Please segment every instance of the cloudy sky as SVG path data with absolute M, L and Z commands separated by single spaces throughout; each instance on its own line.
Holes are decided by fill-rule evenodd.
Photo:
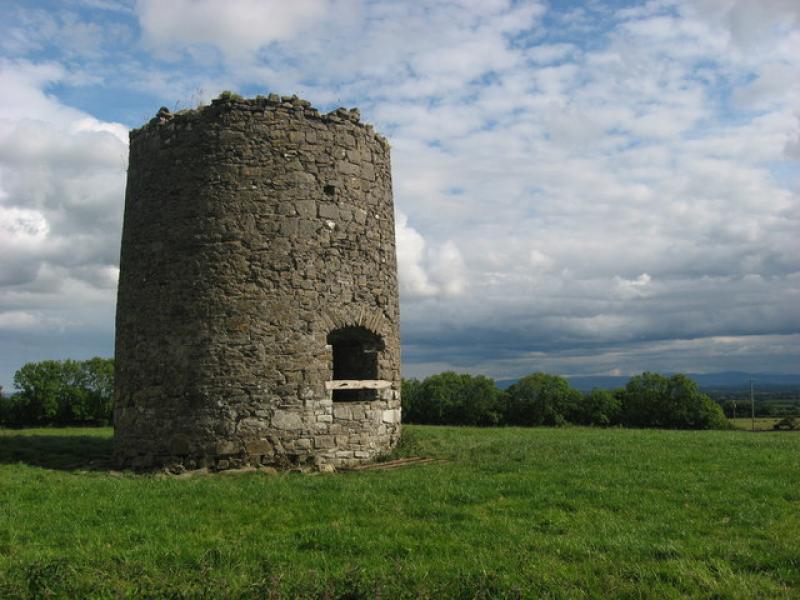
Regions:
M 645 370 L 705 372 L 739 370 L 800 373 L 800 4 L 797 0 L 514 1 L 276 0 L 83 0 L 47 2 L 0 0 L 0 384 L 9 389 L 14 371 L 27 361 L 112 354 L 116 283 L 129 128 L 140 126 L 161 107 L 193 107 L 228 88 L 244 94 L 299 94 L 323 110 L 354 106 L 392 142 L 405 376 L 422 376 L 450 368 L 506 379 L 537 370 L 566 374 L 627 374 Z

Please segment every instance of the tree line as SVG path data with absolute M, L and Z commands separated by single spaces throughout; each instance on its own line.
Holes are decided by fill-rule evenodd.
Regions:
M 625 387 L 613 391 L 598 389 L 583 393 L 571 387 L 566 378 L 537 372 L 522 378 L 506 390 L 499 389 L 491 378 L 446 371 L 423 379 L 404 379 L 402 383 L 403 421 L 407 423 L 442 425 L 501 426 L 556 426 L 568 424 L 602 426 L 650 427 L 680 429 L 728 428 L 729 424 L 720 406 L 699 390 L 696 382 L 681 374 L 666 376 L 654 373 L 645 373 L 632 377 Z M 0 396 L 0 425 L 12 427 L 108 424 L 112 422 L 114 360 L 96 357 L 88 360 L 48 360 L 26 364 L 14 374 L 15 395 Z
M 0 425 L 9 427 L 87 425 L 105 425 L 111 422 L 113 410 L 113 386 L 114 359 L 96 357 L 88 360 L 78 361 L 69 359 L 61 361 L 51 360 L 27 363 L 14 374 L 15 393 L 10 396 L 0 395 Z
M 719 405 L 701 392 L 693 380 L 682 374 L 667 376 L 648 372 L 632 377 L 624 388 L 613 390 L 596 389 L 583 393 L 571 387 L 564 377 L 542 373 L 535 373 L 522 378 L 506 390 L 498 390 L 492 378 L 445 372 L 423 379 L 404 379 L 402 387 L 403 421 L 408 423 L 446 425 L 495 426 L 558 426 L 568 424 L 602 426 L 650 427 L 676 429 L 724 429 L 730 426 Z

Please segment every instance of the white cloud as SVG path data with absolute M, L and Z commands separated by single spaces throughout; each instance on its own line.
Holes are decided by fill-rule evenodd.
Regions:
M 10 311 L 0 311 L 0 331 L 15 332 L 44 331 L 63 328 L 64 324 L 63 319 L 56 317 L 49 317 L 45 316 L 40 313 L 17 310 Z
M 648 295 L 648 289 L 650 286 L 652 278 L 646 273 L 643 273 L 634 279 L 627 279 L 617 276 L 614 277 L 614 282 L 618 290 L 618 294 L 623 298 L 642 297 Z
M 695 0 L 697 1 L 681 3 L 686 11 L 694 13 L 716 24 L 721 23 L 730 33 L 734 43 L 750 48 L 767 38 L 771 38 L 778 34 L 790 32 L 800 23 L 800 5 L 794 0 L 760 0 L 756 2 L 749 0 Z
M 561 61 L 571 57 L 579 51 L 573 44 L 563 43 L 558 43 L 554 44 L 541 44 L 527 50 L 525 54 L 526 58 L 536 63 L 547 64 Z
M 417 296 L 430 296 L 436 294 L 436 287 L 432 284 L 423 264 L 425 257 L 425 240 L 417 231 L 408 225 L 406 216 L 398 212 L 396 219 L 396 241 L 397 249 L 398 273 L 402 294 L 412 297 Z
M 431 246 L 415 229 L 409 226 L 407 216 L 398 212 L 396 226 L 397 258 L 401 291 L 405 297 L 457 296 L 463 293 L 467 286 L 464 260 L 456 244 L 451 240 Z
M 467 287 L 466 268 L 462 254 L 455 243 L 451 240 L 447 240 L 437 248 L 431 260 L 434 277 L 437 282 L 442 293 L 447 296 L 457 296 L 463 293 Z
M 45 91 L 49 85 L 69 78 L 69 73 L 57 64 L 3 61 L 0 65 L 0 86 L 5 92 L 0 98 L 0 328 L 3 332 L 4 346 L 12 350 L 20 335 L 59 336 L 70 330 L 76 340 L 98 330 L 111 337 L 127 153 L 127 128 L 117 123 L 103 122 L 86 113 L 66 106 Z M 50 339 L 28 340 L 29 352 L 57 351 Z M 10 359 L 4 356 L 0 362 L 5 366 Z
M 532 249 L 530 252 L 529 259 L 531 267 L 536 271 L 547 272 L 553 269 L 554 260 L 547 254 L 537 249 Z
M 9 246 L 22 247 L 33 247 L 46 239 L 49 228 L 46 220 L 42 214 L 38 211 L 13 207 L 0 206 L 0 229 L 4 234 L 2 239 L 10 242 Z
M 154 0 L 138 0 L 137 10 L 145 41 L 154 47 L 171 48 L 201 44 L 213 45 L 230 60 L 248 59 L 261 48 L 273 42 L 292 38 L 306 26 L 327 16 L 331 4 L 326 0 L 294 0 L 288 3 L 277 0 L 228 0 L 223 3 L 213 0 L 172 0 L 165 2 Z

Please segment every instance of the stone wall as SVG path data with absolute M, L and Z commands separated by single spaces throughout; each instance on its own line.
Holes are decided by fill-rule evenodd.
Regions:
M 343 466 L 361 463 L 389 450 L 400 437 L 399 319 L 392 194 L 388 143 L 368 125 L 361 124 L 356 109 L 321 114 L 300 98 L 272 96 L 247 100 L 223 96 L 204 108 L 172 114 L 163 108 L 149 124 L 131 132 L 116 324 L 115 454 L 120 464 L 141 468 L 168 466 L 230 468 L 246 464 Z M 363 356 L 377 361 L 377 381 L 365 383 L 371 388 L 332 400 L 333 354 L 328 337 L 337 330 L 363 332 L 381 340 L 380 348 L 365 348 Z

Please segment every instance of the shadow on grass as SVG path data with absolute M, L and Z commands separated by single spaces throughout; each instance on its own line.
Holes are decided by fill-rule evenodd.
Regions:
M 112 439 L 93 436 L 72 435 L 68 436 L 50 435 L 12 435 L 0 435 L 0 464 L 24 464 L 58 470 L 108 470 L 112 465 Z

